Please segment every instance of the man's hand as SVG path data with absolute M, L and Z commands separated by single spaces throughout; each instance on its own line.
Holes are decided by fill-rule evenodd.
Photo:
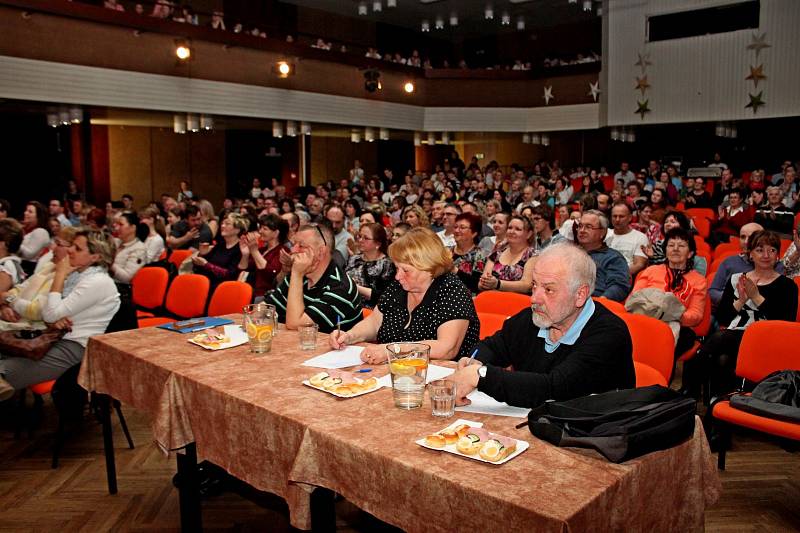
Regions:
M 447 379 L 455 381 L 456 385 L 456 406 L 470 405 L 471 401 L 466 396 L 476 389 L 479 380 L 478 369 L 483 365 L 479 364 L 471 364 L 463 360 L 467 358 L 462 358 L 459 362 L 459 369 Z
M 293 260 L 291 268 L 293 274 L 296 273 L 302 275 L 306 274 L 313 268 L 314 254 L 309 250 L 306 250 L 291 254 Z

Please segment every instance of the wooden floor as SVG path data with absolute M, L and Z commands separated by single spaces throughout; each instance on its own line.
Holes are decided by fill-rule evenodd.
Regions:
M 178 493 L 170 481 L 175 471 L 175 458 L 163 456 L 152 443 L 148 416 L 129 407 L 123 408 L 137 446 L 134 450 L 126 449 L 120 428 L 114 427 L 120 493 L 112 497 L 107 492 L 100 426 L 88 416 L 82 429 L 69 440 L 63 452 L 60 468 L 50 469 L 52 438 L 57 418 L 47 397 L 42 424 L 30 437 L 26 432 L 15 441 L 9 401 L 0 406 L 0 531 L 50 532 L 97 531 L 179 531 Z M 723 492 L 720 502 L 706 513 L 707 531 L 800 531 L 800 454 L 787 452 L 770 440 L 751 434 L 737 434 L 734 438 L 734 449 L 728 454 L 727 471 L 722 472 Z M 227 491 L 220 495 L 203 501 L 203 521 L 207 531 L 290 531 L 285 503 L 277 497 L 252 493 L 243 495 Z M 337 530 L 342 531 L 394 531 L 343 500 L 337 504 Z

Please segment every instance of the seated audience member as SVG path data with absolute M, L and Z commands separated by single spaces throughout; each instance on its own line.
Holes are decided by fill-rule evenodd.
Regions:
M 390 246 L 388 252 L 397 269 L 396 280 L 385 290 L 373 312 L 363 321 L 348 331 L 333 332 L 329 342 L 335 350 L 359 342 L 376 342 L 380 344 L 367 346 L 360 356 L 368 364 L 378 364 L 387 361 L 386 344 L 398 342 L 423 342 L 431 346 L 431 358 L 452 359 L 458 356 L 467 356 L 478 339 L 479 323 L 470 292 L 452 271 L 453 265 L 450 254 L 435 234 L 426 228 L 415 228 Z
M 269 291 L 273 290 L 279 282 L 278 276 L 282 269 L 280 258 L 281 252 L 288 254 L 290 250 L 287 246 L 289 230 L 289 223 L 278 215 L 272 214 L 259 216 L 259 231 L 240 236 L 239 243 L 241 257 L 238 267 L 242 271 L 247 270 L 252 277 L 247 280 L 253 285 L 255 297 L 260 299 Z M 259 249 L 259 239 L 264 245 Z
M 663 240 L 663 236 L 661 224 L 652 219 L 652 215 L 653 211 L 652 204 L 646 202 L 638 211 L 638 222 L 629 224 L 631 227 L 643 233 L 648 239 L 648 240 L 652 246 L 657 242 Z
M 172 249 L 199 249 L 201 243 L 211 243 L 214 237 L 209 227 L 202 219 L 202 215 L 198 207 L 194 205 L 189 205 L 181 214 L 181 220 L 171 224 L 171 231 L 167 239 L 168 246 Z
M 397 224 L 392 228 L 391 235 L 391 241 L 393 242 L 397 240 L 403 236 L 412 229 L 408 224 L 402 222 Z
M 780 238 L 787 238 L 792 235 L 792 231 L 794 224 L 794 214 L 791 209 L 787 208 L 783 202 L 783 192 L 780 187 L 774 186 L 767 187 L 767 203 L 762 206 L 757 208 L 753 221 L 759 224 L 767 230 L 773 231 L 779 234 Z
M 335 242 L 334 246 L 336 251 L 340 253 L 345 265 L 350 255 L 347 243 L 353 240 L 353 235 L 346 231 L 344 225 L 345 217 L 344 212 L 339 206 L 332 206 L 325 212 L 325 217 L 330 225 L 335 237 Z
M 491 223 L 494 234 L 490 236 L 484 237 L 480 241 L 479 246 L 483 251 L 486 257 L 505 246 L 506 242 L 506 234 L 509 221 L 511 216 L 509 212 L 498 212 L 493 215 L 491 219 Z
M 364 301 L 364 307 L 373 308 L 378 302 L 382 293 L 395 277 L 396 269 L 390 258 L 386 255 L 389 243 L 386 231 L 380 224 L 368 223 L 360 226 L 357 236 L 358 253 L 351 255 L 345 271 L 356 284 L 359 293 Z
M 437 234 L 446 248 L 451 248 L 455 245 L 455 241 L 453 233 L 453 227 L 455 223 L 455 219 L 462 211 L 458 205 L 454 204 L 447 204 L 443 210 L 442 219 L 442 225 L 443 229 L 437 233 Z
M 541 253 L 533 268 L 531 306 L 506 320 L 501 330 L 477 344 L 476 360 L 461 359 L 456 373 L 451 377 L 456 383 L 458 405 L 470 404 L 466 396 L 476 388 L 497 400 L 516 406 L 533 408 L 551 399 L 561 401 L 595 393 L 634 387 L 635 379 L 632 355 L 632 343 L 627 327 L 623 321 L 591 298 L 596 272 L 595 262 L 581 249 L 568 243 L 558 243 L 547 248 Z
M 99 208 L 90 208 L 88 207 L 84 210 L 85 214 L 84 218 L 86 227 L 96 231 L 105 231 L 107 227 L 107 215 L 105 211 Z
M 55 217 L 58 221 L 62 227 L 72 225 L 70 221 L 67 217 L 64 212 L 64 208 L 60 200 L 56 199 L 51 199 L 48 206 L 49 213 L 50 217 Z
M 129 289 L 131 281 L 135 275 L 147 262 L 147 249 L 139 237 L 144 237 L 148 227 L 139 224 L 138 216 L 129 210 L 119 214 L 114 224 L 116 233 L 119 241 L 113 263 L 109 268 L 109 273 L 118 284 L 129 287 L 120 287 L 120 292 L 124 296 L 125 289 Z
M 43 255 L 40 259 L 33 274 L 24 281 L 5 292 L 0 292 L 0 317 L 2 321 L 15 323 L 19 327 L 12 328 L 0 327 L 0 329 L 27 329 L 31 322 L 42 322 L 42 310 L 47 302 L 48 295 L 54 276 L 56 263 L 67 256 L 77 231 L 75 227 L 66 226 L 54 237 L 50 251 Z
M 402 221 L 409 225 L 411 228 L 420 227 L 429 227 L 429 220 L 427 215 L 419 205 L 412 204 L 405 207 L 402 216 Z
M 236 280 L 239 273 L 239 264 L 241 259 L 240 238 L 248 231 L 249 223 L 247 218 L 232 212 L 222 222 L 216 244 L 212 247 L 207 243 L 201 243 L 199 254 L 192 257 L 193 269 L 194 273 L 201 274 L 209 278 L 212 292 L 216 285 L 224 281 Z
M 40 254 L 44 252 L 49 245 L 51 237 L 48 230 L 48 214 L 44 205 L 36 201 L 31 201 L 26 206 L 23 218 L 22 224 L 24 231 L 24 236 L 18 254 L 22 260 L 34 262 L 38 260 Z
M 626 261 L 631 277 L 635 278 L 640 271 L 647 267 L 648 259 L 643 248 L 649 246 L 649 241 L 643 233 L 632 228 L 630 224 L 632 217 L 631 209 L 627 204 L 619 203 L 613 206 L 611 212 L 611 220 L 613 229 L 605 238 L 605 244 L 610 248 L 620 252 Z
M 506 231 L 506 246 L 497 250 L 487 259 L 483 274 L 479 282 L 479 290 L 497 290 L 527 294 L 530 289 L 530 282 L 533 263 L 536 252 L 530 243 L 533 238 L 532 226 L 529 219 L 521 215 L 512 215 L 509 220 L 508 227 Z
M 648 257 L 650 265 L 664 264 L 666 260 L 663 235 L 672 229 L 680 227 L 694 236 L 694 230 L 692 229 L 690 220 L 683 212 L 671 211 L 664 218 L 661 227 L 662 238 L 642 249 Z M 693 261 L 693 269 L 705 277 L 708 264 L 703 256 L 695 255 Z
M 559 232 L 554 232 L 555 227 L 553 213 L 553 209 L 543 203 L 538 206 L 532 208 L 530 218 L 534 232 L 534 247 L 538 252 L 549 246 L 565 239 Z
M 727 242 L 733 237 L 738 236 L 740 228 L 744 225 L 753 221 L 753 214 L 744 203 L 743 192 L 739 189 L 731 189 L 728 193 L 728 207 L 720 205 L 718 209 L 718 220 L 712 224 L 712 232 L 710 241 L 712 245 Z
M 17 357 L 0 358 L 0 401 L 9 398 L 15 391 L 43 381 L 56 379 L 68 369 L 81 362 L 89 336 L 103 334 L 120 306 L 120 301 L 116 286 L 106 271 L 114 257 L 114 245 L 111 237 L 102 232 L 90 230 L 79 230 L 67 256 L 55 265 L 55 272 L 46 303 L 42 311 L 42 320 L 69 331 L 39 360 Z
M 213 205 L 207 200 L 203 199 L 196 202 L 201 214 L 201 219 L 209 228 L 213 237 L 216 238 L 219 228 L 219 223 L 214 211 Z
M 362 301 L 355 284 L 342 269 L 331 260 L 334 250 L 334 235 L 329 227 L 322 225 L 304 225 L 299 228 L 293 239 L 290 265 L 283 264 L 283 269 L 286 275 L 282 283 L 266 297 L 265 302 L 275 305 L 280 319 L 286 323 L 287 328 L 293 330 L 304 324 L 317 323 L 321 332 L 328 333 L 334 330 L 339 322 L 342 328 L 351 326 L 361 319 Z
M 22 282 L 25 277 L 25 273 L 22 268 L 21 259 L 17 254 L 23 239 L 23 228 L 21 224 L 14 219 L 10 218 L 0 219 L 0 293 L 4 293 L 16 285 Z
M 149 207 L 139 212 L 139 221 L 147 227 L 147 235 L 144 241 L 146 252 L 146 263 L 148 264 L 159 260 L 165 249 L 165 242 L 164 237 L 166 236 L 164 225 L 159 215 L 158 209 L 154 207 Z
M 619 252 L 608 247 L 604 241 L 608 228 L 608 220 L 604 214 L 598 210 L 590 210 L 583 213 L 577 227 L 577 242 L 589 255 L 597 266 L 594 290 L 591 296 L 605 297 L 609 299 L 621 302 L 626 298 L 630 290 L 630 284 L 631 278 L 627 263 L 624 258 Z
M 795 278 L 800 275 L 800 225 L 797 225 L 793 234 L 793 242 L 787 249 L 782 259 L 782 262 L 785 267 L 785 275 L 790 279 Z
M 452 254 L 455 272 L 460 279 L 473 295 L 477 293 L 479 282 L 485 267 L 485 257 L 483 252 L 476 244 L 480 236 L 480 231 L 482 224 L 481 218 L 475 214 L 464 212 L 457 217 L 453 228 L 456 245 L 450 249 Z
M 289 225 L 287 236 L 287 239 L 291 239 L 294 235 L 298 229 L 300 225 L 300 218 L 296 213 L 292 212 L 290 213 L 284 213 L 280 215 Z M 291 244 L 287 242 L 287 245 L 290 249 Z
M 769 231 L 756 231 L 749 236 L 747 243 L 748 254 L 754 266 L 751 272 L 733 274 L 727 283 L 715 314 L 720 326 L 727 328 L 719 330 L 706 339 L 695 357 L 686 362 L 684 368 L 684 387 L 694 398 L 699 395 L 700 384 L 711 380 L 711 397 L 734 390 L 735 383 L 735 369 L 738 351 L 744 332 L 749 325 L 759 320 L 775 320 L 794 321 L 797 313 L 798 293 L 795 283 L 775 270 L 781 240 L 776 233 Z
M 696 244 L 693 236 L 680 227 L 668 231 L 664 243 L 667 259 L 666 264 L 650 266 L 641 272 L 635 282 L 632 293 L 636 294 L 641 289 L 654 288 L 674 295 L 685 308 L 679 319 L 680 326 L 676 340 L 675 354 L 679 356 L 692 346 L 696 335 L 691 328 L 698 325 L 702 321 L 708 296 L 706 279 L 691 268 L 696 251 Z
M 684 199 L 685 208 L 713 208 L 710 194 L 706 190 L 704 179 L 700 177 L 695 177 L 693 188 L 689 191 L 687 193 Z

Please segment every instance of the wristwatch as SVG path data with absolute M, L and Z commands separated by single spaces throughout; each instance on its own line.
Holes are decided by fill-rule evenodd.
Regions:
M 479 378 L 485 378 L 487 373 L 487 366 L 480 366 L 477 371 Z

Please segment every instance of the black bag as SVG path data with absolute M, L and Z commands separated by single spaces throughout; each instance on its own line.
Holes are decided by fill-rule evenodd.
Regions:
M 549 401 L 532 410 L 528 416 L 528 425 L 533 435 L 558 446 L 593 448 L 613 462 L 618 463 L 650 452 L 669 448 L 691 437 L 694 431 L 696 406 L 694 400 L 662 386 L 655 385 L 647 387 L 614 391 L 592 395 L 561 402 Z
M 730 397 L 730 406 L 757 415 L 796 423 L 800 422 L 800 371 L 792 370 L 775 371 L 763 379 L 752 391 L 752 396 L 741 394 L 735 394 Z

